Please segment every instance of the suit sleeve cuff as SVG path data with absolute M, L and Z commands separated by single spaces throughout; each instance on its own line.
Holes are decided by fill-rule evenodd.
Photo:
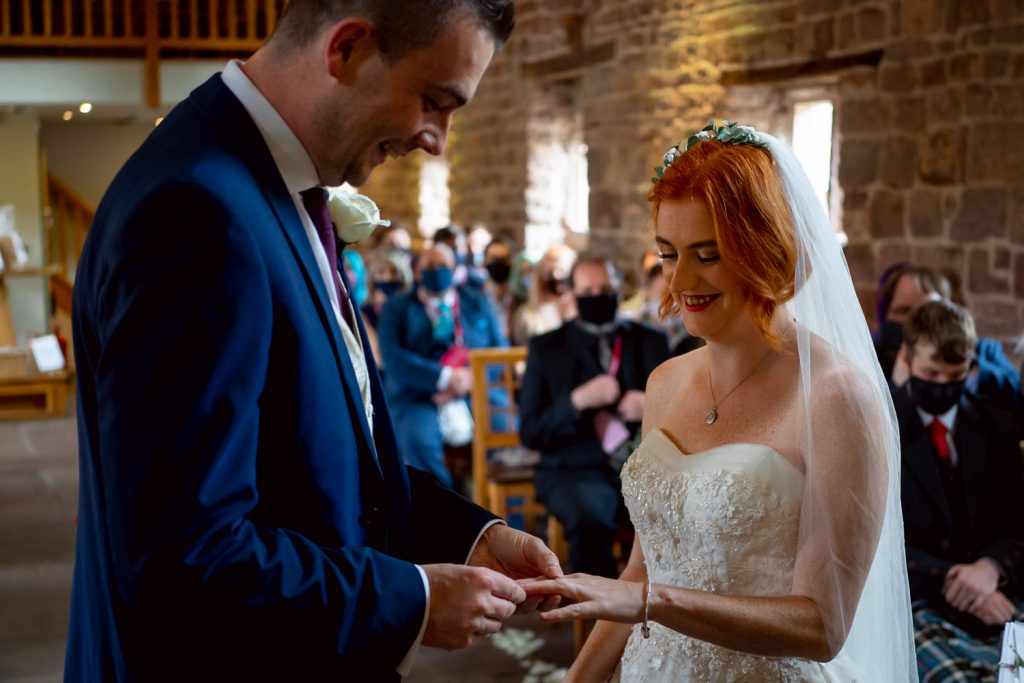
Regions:
M 421 646 L 428 620 L 430 609 L 430 592 L 429 583 L 425 572 L 421 566 L 415 565 L 420 575 L 423 584 L 425 595 L 424 611 L 421 625 L 418 634 L 403 659 L 399 664 L 396 670 L 401 676 L 407 676 L 410 672 L 415 659 Z
M 448 388 L 453 369 L 451 366 L 444 366 L 441 370 L 436 385 L 436 389 L 439 391 L 443 391 Z

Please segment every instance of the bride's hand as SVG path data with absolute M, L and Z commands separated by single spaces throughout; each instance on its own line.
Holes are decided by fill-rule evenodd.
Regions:
M 581 619 L 598 619 L 628 624 L 638 623 L 643 620 L 644 596 L 645 583 L 641 582 L 631 582 L 581 574 L 573 574 L 561 578 L 550 580 L 525 579 L 518 582 L 527 593 L 528 598 L 539 595 L 560 595 L 571 604 L 545 612 L 539 616 L 543 621 L 554 622 Z

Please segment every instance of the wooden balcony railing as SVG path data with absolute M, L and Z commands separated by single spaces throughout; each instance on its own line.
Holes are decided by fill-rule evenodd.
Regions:
M 168 56 L 223 55 L 246 55 L 260 46 L 272 32 L 287 0 L 0 0 L 0 47 L 4 54 L 59 54 L 63 56 L 104 56 L 143 57 L 146 61 L 146 98 L 149 107 L 159 106 L 159 60 Z

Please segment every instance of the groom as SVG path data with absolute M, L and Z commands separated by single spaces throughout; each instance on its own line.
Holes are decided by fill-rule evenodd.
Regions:
M 405 673 L 421 644 L 453 650 L 495 632 L 526 598 L 514 577 L 561 573 L 556 559 L 538 540 L 511 530 L 426 475 L 403 466 L 358 309 L 351 306 L 326 215 L 322 185 L 361 184 L 387 156 L 443 151 L 452 112 L 470 99 L 495 50 L 512 31 L 513 11 L 510 0 L 332 0 L 290 0 L 271 40 L 246 63 L 233 62 L 172 111 L 119 173 L 99 207 L 76 274 L 74 329 L 79 376 L 80 512 L 66 667 L 66 681 L 387 681 Z

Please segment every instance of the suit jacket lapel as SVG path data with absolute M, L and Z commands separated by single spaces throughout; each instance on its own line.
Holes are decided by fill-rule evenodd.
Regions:
M 235 139 L 234 148 L 251 169 L 259 184 L 266 200 L 274 213 L 295 257 L 301 268 L 305 282 L 316 304 L 321 321 L 330 339 L 335 358 L 350 405 L 351 411 L 373 460 L 377 461 L 375 447 L 366 417 L 349 353 L 344 344 L 331 303 L 309 242 L 293 201 L 258 129 L 242 105 L 224 84 L 219 75 L 215 75 L 193 93 L 198 105 L 212 117 L 220 118 L 222 128 Z M 360 322 L 360 333 L 363 339 L 363 348 L 370 349 Z M 379 462 L 375 469 L 380 473 Z
M 930 440 L 906 386 L 896 393 L 894 403 L 899 419 L 903 449 L 903 459 L 909 474 L 917 480 L 933 503 L 941 512 L 948 524 L 952 524 L 952 513 L 946 496 L 939 465 Z
M 960 400 L 957 421 L 954 432 L 954 441 L 957 450 L 966 506 L 970 525 L 974 528 L 977 509 L 979 501 L 978 494 L 985 489 L 985 476 L 988 463 L 989 445 L 989 433 L 984 428 L 981 420 L 970 399 L 965 397 Z

